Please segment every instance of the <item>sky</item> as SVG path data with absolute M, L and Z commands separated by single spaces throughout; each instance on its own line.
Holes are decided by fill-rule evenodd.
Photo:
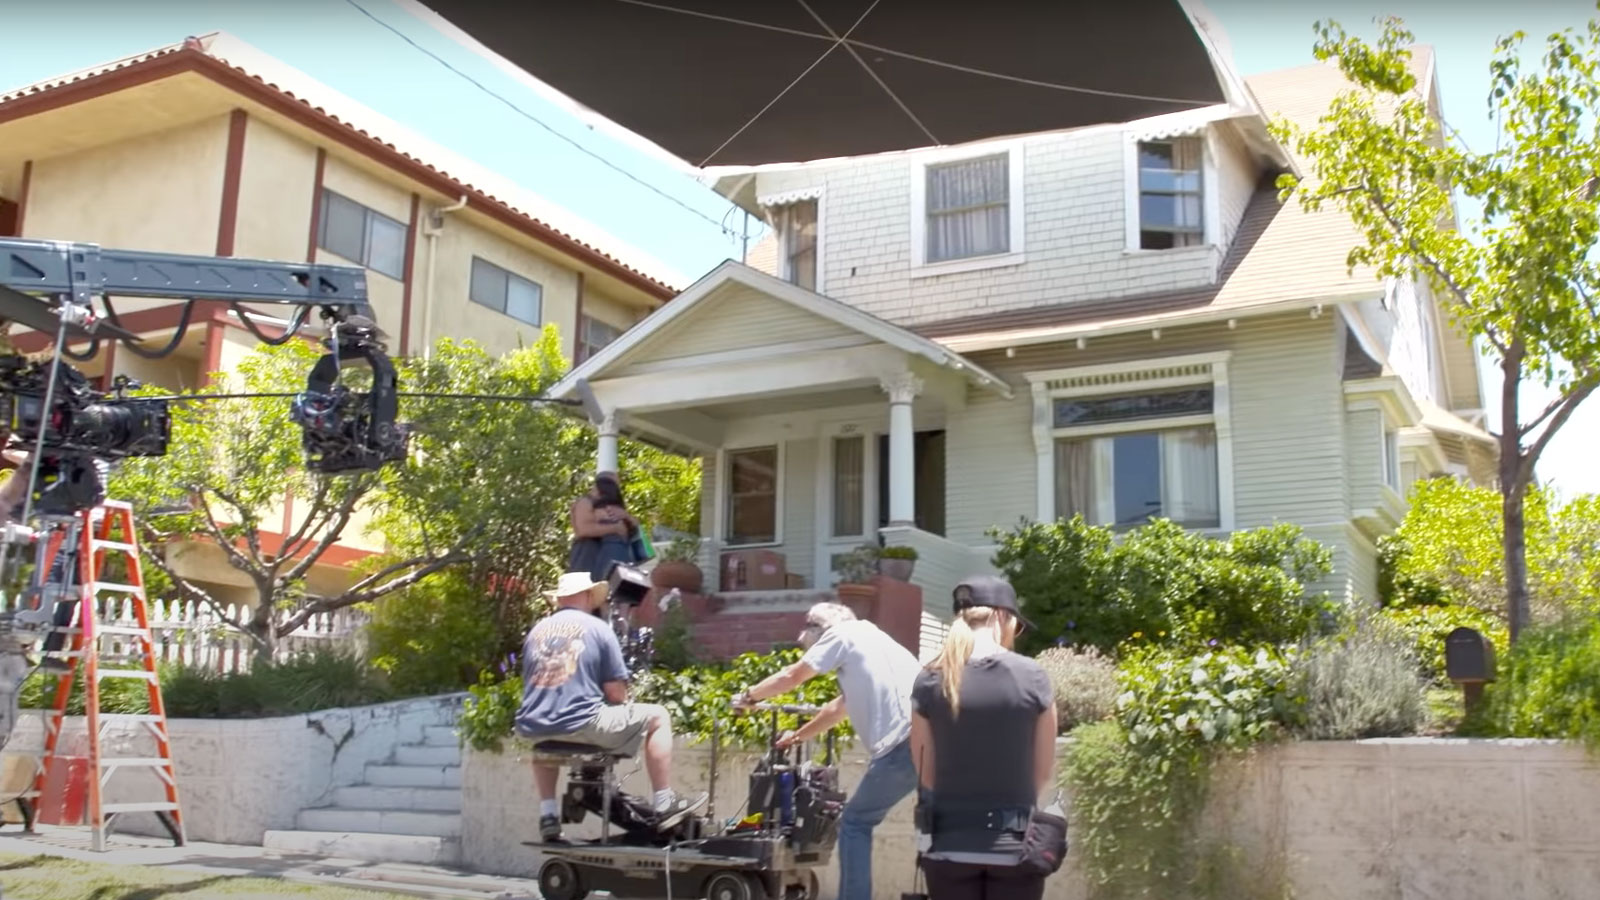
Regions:
M 744 235 L 758 236 L 761 228 L 710 190 L 661 160 L 592 130 L 488 62 L 385 0 L 0 0 L 0 34 L 9 37 L 0 56 L 0 89 L 7 89 L 222 29 L 379 112 L 498 172 L 692 279 L 727 258 L 739 258 Z M 1398 15 L 1436 52 L 1446 118 L 1475 149 L 1494 141 L 1485 103 L 1489 59 L 1497 37 L 1521 29 L 1536 50 L 1548 32 L 1582 25 L 1595 14 L 1595 5 L 1577 0 L 1526 0 L 1516 3 L 1475 0 L 1205 0 L 1227 32 L 1237 70 L 1245 75 L 1312 62 L 1313 21 L 1328 17 L 1371 37 L 1378 16 Z M 1600 491 L 1600 467 L 1588 463 L 1588 448 L 1600 442 L 1600 401 L 1593 401 L 1575 416 L 1547 450 L 1539 475 L 1566 495 Z M 1549 394 L 1537 385 L 1523 387 L 1524 402 L 1542 405 Z M 1490 371 L 1485 393 L 1493 419 L 1499 381 Z

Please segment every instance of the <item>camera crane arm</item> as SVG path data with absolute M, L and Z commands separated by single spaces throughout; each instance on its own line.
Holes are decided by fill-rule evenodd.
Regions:
M 47 241 L 0 238 L 0 316 L 41 331 L 52 332 L 68 307 L 88 313 L 87 319 L 66 311 L 71 337 L 94 337 L 106 325 L 92 310 L 94 296 L 158 298 L 268 303 L 337 309 L 374 319 L 368 299 L 365 270 L 354 266 L 285 262 L 110 249 L 91 243 Z M 124 329 L 116 328 L 118 338 L 138 339 Z

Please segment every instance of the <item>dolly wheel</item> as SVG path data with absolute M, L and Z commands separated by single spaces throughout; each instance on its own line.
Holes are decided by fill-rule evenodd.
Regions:
M 707 881 L 706 900 L 767 900 L 767 892 L 761 883 L 755 879 L 742 873 L 734 871 L 723 871 L 715 874 Z
M 583 887 L 577 871 L 573 865 L 563 860 L 551 859 L 542 866 L 538 875 L 539 888 L 543 900 L 583 900 L 589 892 Z

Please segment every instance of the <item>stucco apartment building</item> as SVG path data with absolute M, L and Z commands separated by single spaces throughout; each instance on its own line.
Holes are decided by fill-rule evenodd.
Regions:
M 0 94 L 0 236 L 83 242 L 124 249 L 364 266 L 370 298 L 392 355 L 418 354 L 440 337 L 475 340 L 496 354 L 533 341 L 545 323 L 557 326 L 568 358 L 585 359 L 672 296 L 675 275 L 578 219 L 227 34 L 219 32 Z M 198 386 L 210 372 L 228 370 L 258 343 L 233 311 L 199 307 L 175 353 L 151 361 L 107 344 L 79 368 L 92 377 L 121 374 L 173 389 Z M 165 346 L 178 329 L 183 303 L 122 299 L 116 305 L 124 323 L 155 347 Z M 335 569 L 375 548 L 354 529 L 327 558 Z M 12 338 L 24 353 L 46 349 L 48 336 L 16 328 Z M 270 333 L 285 311 L 259 305 L 258 326 Z M 294 518 L 292 501 L 284 511 L 286 533 Z

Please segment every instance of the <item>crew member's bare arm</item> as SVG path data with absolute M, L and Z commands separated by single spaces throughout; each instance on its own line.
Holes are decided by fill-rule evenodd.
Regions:
M 602 518 L 589 498 L 583 497 L 574 502 L 571 513 L 572 526 L 577 538 L 598 538 L 612 535 L 627 536 L 627 527 L 626 522 Z
M 627 683 L 622 681 L 605 682 L 602 686 L 604 698 L 607 703 L 613 705 L 620 705 L 627 702 Z

